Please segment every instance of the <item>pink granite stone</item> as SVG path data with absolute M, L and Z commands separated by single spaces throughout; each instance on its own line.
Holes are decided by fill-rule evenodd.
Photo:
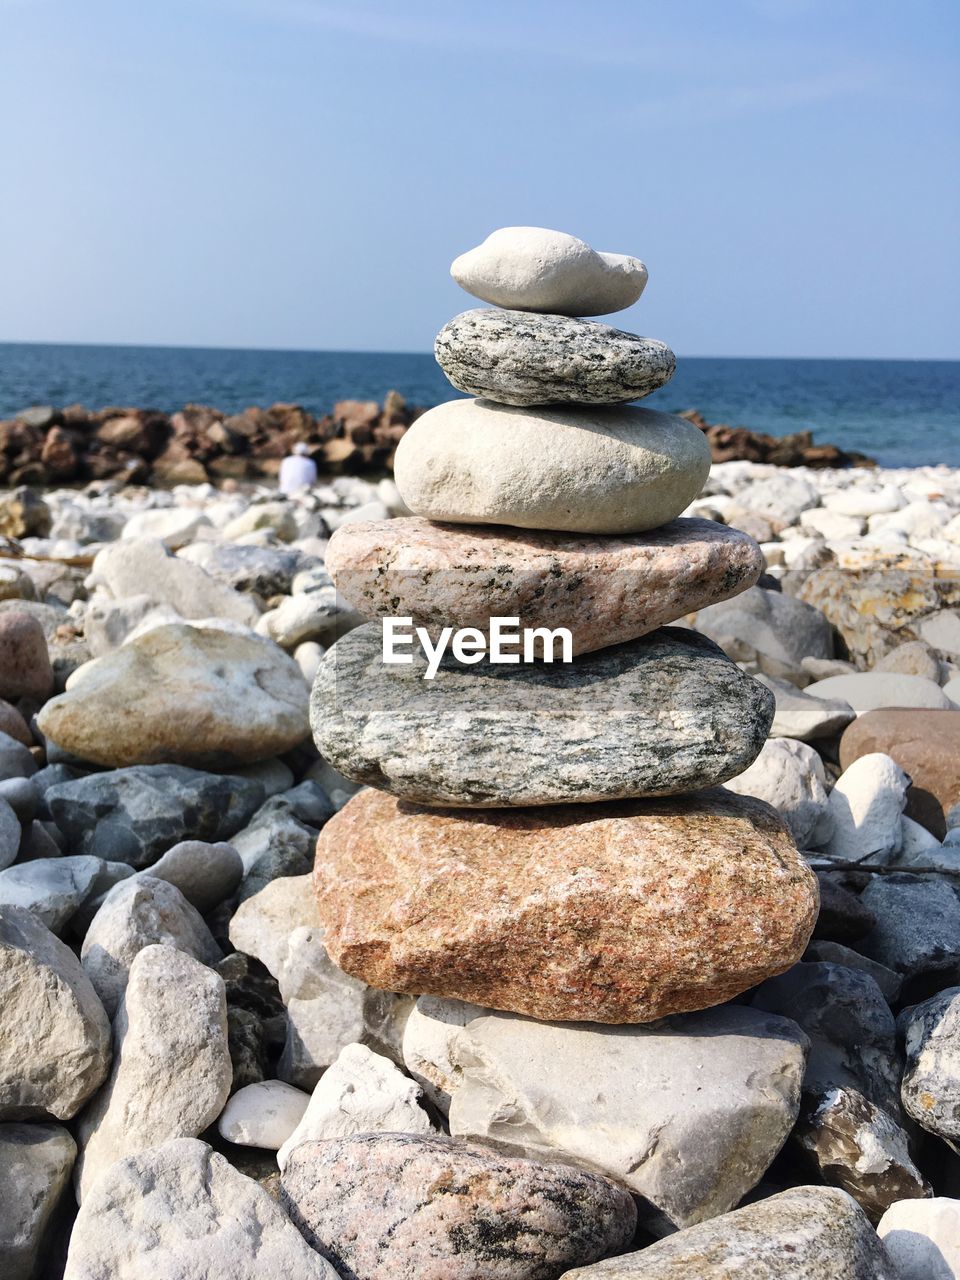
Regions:
M 535 532 L 500 527 L 440 524 L 413 517 L 382 521 L 348 523 L 337 530 L 329 544 L 326 563 L 340 591 L 356 608 L 371 617 L 409 616 L 432 631 L 444 626 L 488 628 L 490 616 L 519 617 L 521 627 L 570 628 L 577 654 L 622 643 L 747 589 L 757 581 L 765 564 L 759 547 L 747 534 L 704 519 L 678 519 L 647 533 L 625 536 Z

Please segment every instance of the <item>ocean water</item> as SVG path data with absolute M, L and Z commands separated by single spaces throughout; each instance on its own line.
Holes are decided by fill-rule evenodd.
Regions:
M 189 402 L 210 404 L 229 412 L 280 401 L 299 403 L 316 414 L 325 413 L 338 399 L 382 399 L 388 390 L 397 389 L 410 403 L 429 406 L 456 396 L 430 354 L 409 354 L 30 344 L 0 344 L 0 419 L 32 404 L 130 405 L 172 411 Z M 709 420 L 782 435 L 809 428 L 817 441 L 864 452 L 885 465 L 902 466 L 942 463 L 960 467 L 960 362 L 709 358 L 681 357 L 674 380 L 643 403 L 669 412 L 697 408 Z

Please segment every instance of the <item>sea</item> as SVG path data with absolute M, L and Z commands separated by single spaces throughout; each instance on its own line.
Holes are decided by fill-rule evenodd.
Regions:
M 230 413 L 279 401 L 298 403 L 319 416 L 341 399 L 381 400 L 389 390 L 397 390 L 409 403 L 429 407 L 457 396 L 430 354 L 0 343 L 0 420 L 32 405 L 137 406 L 172 412 L 187 403 L 210 404 Z M 960 361 L 680 358 L 674 379 L 642 403 L 666 411 L 699 410 L 707 420 L 782 435 L 810 429 L 816 442 L 865 453 L 887 467 L 943 463 L 960 468 Z

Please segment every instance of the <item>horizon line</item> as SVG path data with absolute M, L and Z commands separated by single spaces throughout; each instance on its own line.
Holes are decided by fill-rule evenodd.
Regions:
M 260 354 L 391 356 L 433 356 L 432 350 L 395 349 L 391 350 L 326 347 L 322 348 L 304 347 L 223 345 L 171 343 L 82 341 L 64 340 L 6 339 L 0 338 L 0 346 L 43 347 L 117 348 L 123 350 L 199 351 L 218 352 L 241 352 Z M 807 361 L 853 361 L 887 363 L 960 363 L 960 357 L 932 356 L 855 356 L 833 355 L 825 356 L 765 355 L 720 355 L 701 353 L 677 353 L 678 360 L 784 360 Z

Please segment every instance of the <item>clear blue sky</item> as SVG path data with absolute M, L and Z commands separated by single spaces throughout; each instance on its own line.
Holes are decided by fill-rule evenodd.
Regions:
M 568 230 L 602 249 L 641 255 L 651 271 L 646 295 L 617 323 L 667 341 L 681 354 L 960 358 L 960 111 L 960 4 L 947 0 L 362 0 L 0 0 L 0 339 L 427 351 L 441 323 L 471 303 L 447 277 L 450 259 L 502 224 L 536 224 Z

